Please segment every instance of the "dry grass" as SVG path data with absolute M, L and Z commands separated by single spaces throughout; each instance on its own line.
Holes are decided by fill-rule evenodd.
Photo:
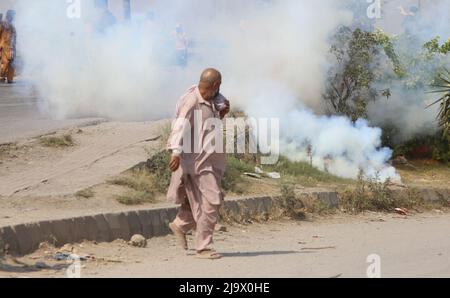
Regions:
M 144 171 L 134 171 L 131 173 L 125 174 L 121 176 L 112 179 L 108 181 L 109 184 L 121 186 L 135 190 L 150 193 L 154 193 L 156 190 L 155 183 L 155 179 L 154 175 Z
M 448 207 L 448 201 L 444 199 L 437 202 L 428 202 L 413 188 L 406 189 L 401 192 L 394 192 L 390 187 L 390 180 L 383 183 L 377 181 L 377 179 L 366 179 L 360 174 L 355 188 L 346 190 L 340 194 L 340 208 L 345 212 L 355 214 L 365 211 L 388 212 L 393 212 L 397 208 L 403 208 L 417 210 L 428 210 L 434 208 Z
M 138 205 L 146 203 L 151 203 L 155 202 L 154 195 L 145 191 L 133 191 L 133 190 L 121 195 L 117 195 L 116 200 L 120 203 L 126 205 Z
M 397 167 L 398 171 L 401 176 L 404 183 L 409 186 L 416 187 L 449 187 L 450 183 L 450 164 L 441 163 L 436 161 L 430 160 L 413 160 L 409 163 L 415 168 L 401 166 Z
M 95 192 L 91 189 L 89 188 L 87 189 L 81 190 L 75 193 L 75 196 L 79 198 L 83 198 L 87 199 L 91 198 L 95 196 Z
M 127 205 L 136 205 L 146 203 L 150 203 L 155 201 L 155 197 L 158 192 L 158 180 L 155 175 L 146 171 L 142 170 L 134 170 L 134 171 L 112 179 L 108 181 L 109 184 L 121 186 L 130 189 L 126 194 L 117 196 L 116 199 L 118 202 Z
M 74 138 L 70 135 L 62 135 L 64 136 L 45 137 L 41 137 L 39 141 L 41 145 L 45 147 L 56 148 L 70 147 L 75 145 Z
M 283 179 L 280 183 L 280 188 L 281 196 L 278 202 L 278 209 L 282 216 L 283 216 L 298 220 L 305 219 L 307 214 L 312 214 L 323 215 L 333 213 L 333 208 L 316 198 L 305 194 L 299 195 L 296 192 L 296 184 L 291 180 L 287 179 Z
M 1 144 L 0 147 L 0 160 L 6 157 L 9 157 L 13 151 L 15 151 L 19 149 L 19 147 L 14 143 L 8 143 L 6 144 Z
M 306 162 L 294 162 L 283 156 L 281 156 L 277 164 L 271 166 L 267 166 L 262 169 L 268 172 L 272 172 L 272 171 L 281 173 L 283 177 L 288 177 L 293 180 L 295 180 L 295 183 L 307 187 L 312 187 L 316 186 L 320 183 L 335 184 L 350 184 L 354 182 L 352 180 L 340 178 L 329 173 L 322 171 Z

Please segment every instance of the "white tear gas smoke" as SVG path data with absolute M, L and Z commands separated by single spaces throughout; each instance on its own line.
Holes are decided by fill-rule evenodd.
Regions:
M 116 119 L 136 120 L 161 118 L 172 114 L 177 97 L 191 84 L 195 83 L 202 68 L 212 66 L 222 70 L 224 78 L 222 93 L 228 96 L 234 105 L 244 109 L 252 117 L 280 117 L 282 124 L 282 151 L 292 160 L 309 160 L 305 148 L 312 148 L 314 165 L 322 169 L 326 166 L 331 173 L 344 177 L 355 178 L 361 168 L 372 178 L 378 171 L 382 179 L 399 178 L 395 171 L 387 162 L 391 156 L 390 149 L 380 148 L 381 129 L 372 128 L 363 120 L 354 123 L 343 117 L 317 117 L 310 109 L 320 110 L 324 80 L 327 69 L 328 38 L 337 26 L 351 22 L 351 13 L 340 8 L 338 0 L 247 1 L 244 8 L 241 1 L 227 1 L 228 9 L 215 11 L 206 4 L 213 1 L 171 1 L 155 7 L 156 23 L 134 21 L 113 26 L 105 35 L 87 34 L 85 28 L 86 19 L 74 20 L 66 18 L 66 1 L 40 0 L 18 5 L 18 29 L 20 36 L 20 50 L 26 63 L 25 75 L 37 85 L 49 111 L 56 117 L 96 115 Z M 188 67 L 183 69 L 173 65 L 170 58 L 173 51 L 171 32 L 181 20 L 189 35 L 196 37 Z
M 411 9 L 416 13 L 404 19 L 403 24 L 404 35 L 394 36 L 394 47 L 406 75 L 400 79 L 392 72 L 392 65 L 382 68 L 386 71 L 385 76 L 391 78 L 388 83 L 380 84 L 378 89 L 390 88 L 392 96 L 388 99 L 383 99 L 369 103 L 368 114 L 370 121 L 373 125 L 388 126 L 395 129 L 392 141 L 397 144 L 408 140 L 416 136 L 433 135 L 437 133 L 438 129 L 436 117 L 438 106 L 426 107 L 437 99 L 438 95 L 428 93 L 434 89 L 431 85 L 435 76 L 445 68 L 450 69 L 450 55 L 435 54 L 431 56 L 424 47 L 424 44 L 439 36 L 441 44 L 450 38 L 450 28 L 447 23 L 450 18 L 450 0 L 431 0 L 422 2 L 422 10 L 416 11 L 417 6 L 404 7 L 409 13 Z M 399 5 L 394 3 L 391 5 Z

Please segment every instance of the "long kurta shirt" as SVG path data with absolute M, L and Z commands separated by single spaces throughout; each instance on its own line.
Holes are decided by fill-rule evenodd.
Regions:
M 219 143 L 215 150 L 210 150 L 206 147 L 215 139 L 223 138 L 223 132 L 222 127 L 215 129 L 211 129 L 207 123 L 208 119 L 214 119 L 220 122 L 220 117 L 219 113 L 211 102 L 206 101 L 201 95 L 197 86 L 190 87 L 186 94 L 182 96 L 177 105 L 176 110 L 175 120 L 172 127 L 172 131 L 167 144 L 167 149 L 180 156 L 181 160 L 180 168 L 172 174 L 171 182 L 168 193 L 168 199 L 176 203 L 181 204 L 185 202 L 186 196 L 183 183 L 183 176 L 188 175 L 197 176 L 207 172 L 212 172 L 220 180 L 224 173 L 226 162 L 223 144 Z M 199 150 L 195 150 L 194 134 L 198 134 L 201 146 Z M 190 140 L 191 146 L 185 145 L 184 140 Z M 196 124 L 195 122 L 196 114 L 200 121 Z M 201 117 L 198 116 L 201 111 Z M 189 122 L 189 126 L 185 125 Z M 220 131 L 220 135 L 216 134 Z
M 219 113 L 215 108 L 213 103 L 205 100 L 201 95 L 197 86 L 192 86 L 180 100 L 177 105 L 176 117 L 168 143 L 168 149 L 181 156 L 181 166 L 186 174 L 198 175 L 205 171 L 209 171 L 214 172 L 219 171 L 222 176 L 225 170 L 225 156 L 223 142 L 223 128 L 210 125 L 214 122 L 208 123 L 208 119 L 214 119 L 216 123 L 222 125 Z M 190 140 L 191 145 L 183 143 Z M 195 137 L 199 142 L 196 147 Z M 189 122 L 189 126 L 183 125 Z

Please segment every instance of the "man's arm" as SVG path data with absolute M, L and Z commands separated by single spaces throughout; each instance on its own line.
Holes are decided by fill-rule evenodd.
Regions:
M 180 109 L 180 112 L 177 119 L 175 119 L 170 136 L 168 142 L 167 148 L 171 153 L 172 157 L 169 166 L 170 170 L 174 172 L 179 168 L 181 161 L 181 155 L 183 151 L 183 138 L 186 133 L 190 133 L 190 121 L 193 117 L 195 106 L 192 101 L 187 100 Z

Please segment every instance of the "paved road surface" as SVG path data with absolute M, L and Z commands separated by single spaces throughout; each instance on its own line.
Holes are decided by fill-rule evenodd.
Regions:
M 229 227 L 228 232 L 216 234 L 217 249 L 226 256 L 219 261 L 199 260 L 194 257 L 194 251 L 190 251 L 187 255 L 179 249 L 173 236 L 151 239 L 146 249 L 132 248 L 123 243 L 116 243 L 85 244 L 82 248 L 76 247 L 80 254 L 87 253 L 110 260 L 120 260 L 120 263 L 100 263 L 92 262 L 84 263 L 81 273 L 83 277 L 242 277 L 324 277 L 367 277 L 367 256 L 375 254 L 380 257 L 380 272 L 382 277 L 450 277 L 450 215 L 433 212 L 407 218 L 391 215 L 374 214 L 355 217 L 342 216 L 310 222 L 280 222 Z M 58 271 L 27 272 L 20 274 L 0 271 L 0 276 L 46 276 L 65 277 L 65 269 Z M 29 256 L 29 262 L 36 262 L 40 259 Z
M 86 124 L 99 119 L 83 119 L 55 120 L 40 112 L 39 105 L 39 99 L 36 93 L 31 86 L 23 82 L 18 81 L 17 83 L 11 85 L 0 83 L 0 144 L 5 143 L 14 142 L 21 139 L 38 136 L 58 129 L 72 126 Z

